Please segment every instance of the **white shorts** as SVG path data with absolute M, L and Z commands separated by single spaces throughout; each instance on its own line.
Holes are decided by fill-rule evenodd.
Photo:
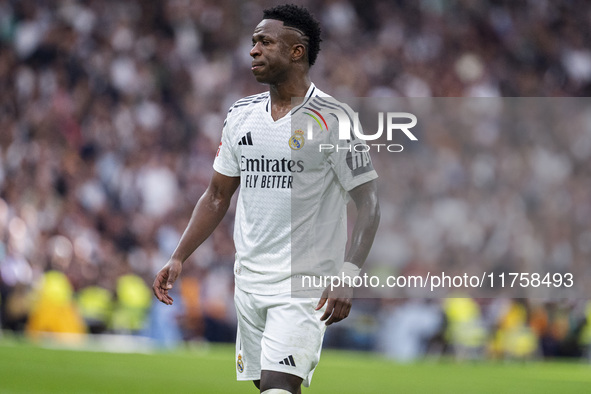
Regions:
M 314 370 L 319 361 L 324 333 L 326 328 L 325 323 L 319 320 L 325 309 L 314 311 L 319 299 L 307 298 L 292 298 L 290 293 L 269 296 L 247 293 L 236 287 L 234 297 L 238 320 L 238 325 L 236 345 L 236 360 L 237 380 L 259 380 L 261 376 L 261 370 L 268 370 L 292 374 L 302 378 L 304 387 L 309 386 Z

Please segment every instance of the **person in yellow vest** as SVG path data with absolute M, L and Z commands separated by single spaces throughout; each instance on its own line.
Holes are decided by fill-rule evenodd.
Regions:
M 86 325 L 77 310 L 73 297 L 73 289 L 70 282 L 64 273 L 54 270 L 50 270 L 44 274 L 34 297 L 33 306 L 26 327 L 26 333 L 33 338 L 39 338 L 42 333 L 55 333 L 86 334 Z
M 115 332 L 125 334 L 137 334 L 143 329 L 146 322 L 149 309 L 152 302 L 150 289 L 142 278 L 132 273 L 128 273 L 119 277 L 116 288 L 116 297 L 117 299 L 111 322 L 111 327 Z
M 88 327 L 89 333 L 94 334 L 103 333 L 108 328 L 111 318 L 113 310 L 113 294 L 108 290 L 102 287 L 96 285 L 92 285 L 84 288 L 78 292 L 77 301 L 80 312 L 84 320 Z
M 507 302 L 504 312 L 500 317 L 498 324 L 498 328 L 494 335 L 490 348 L 491 354 L 497 357 L 505 357 L 515 359 L 525 359 L 533 357 L 538 349 L 538 337 L 529 324 L 528 310 L 524 300 L 512 299 Z
M 587 357 L 590 362 L 591 360 L 591 301 L 588 301 L 586 305 L 585 312 L 585 316 L 586 320 L 582 329 L 579 340 L 581 345 L 583 348 L 583 352 Z
M 443 302 L 443 307 L 447 323 L 447 328 L 445 333 L 447 341 L 452 347 L 457 358 L 477 358 L 481 357 L 486 338 L 486 331 L 482 322 L 480 307 L 472 298 L 446 298 Z

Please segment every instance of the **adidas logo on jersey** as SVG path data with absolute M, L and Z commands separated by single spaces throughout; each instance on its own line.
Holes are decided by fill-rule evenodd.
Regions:
M 284 360 L 279 362 L 279 364 L 284 365 L 286 365 L 296 367 L 296 365 L 292 355 L 287 356 Z
M 250 131 L 242 137 L 238 144 L 239 145 L 244 145 L 253 146 L 253 142 L 252 140 L 251 133 Z

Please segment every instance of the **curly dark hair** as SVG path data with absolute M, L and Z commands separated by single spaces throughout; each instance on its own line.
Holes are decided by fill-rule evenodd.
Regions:
M 263 10 L 263 19 L 271 19 L 283 22 L 285 26 L 293 27 L 301 31 L 307 39 L 306 45 L 309 65 L 312 66 L 315 62 L 320 49 L 320 42 L 322 41 L 320 37 L 321 30 L 318 22 L 306 8 L 292 4 L 286 4 Z

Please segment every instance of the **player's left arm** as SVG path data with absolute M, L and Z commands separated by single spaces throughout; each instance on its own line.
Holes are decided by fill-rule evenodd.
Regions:
M 353 229 L 351 244 L 346 254 L 345 261 L 351 263 L 360 268 L 362 267 L 370 251 L 380 220 L 380 211 L 377 190 L 376 180 L 375 179 L 358 186 L 351 190 L 349 193 L 356 206 L 357 212 L 357 217 Z M 320 300 L 316 308 L 318 310 L 326 304 L 327 308 L 320 320 L 325 321 L 327 326 L 342 320 L 348 316 L 351 308 L 353 295 L 353 288 L 348 286 L 342 286 L 332 290 L 328 288 L 324 291 Z

